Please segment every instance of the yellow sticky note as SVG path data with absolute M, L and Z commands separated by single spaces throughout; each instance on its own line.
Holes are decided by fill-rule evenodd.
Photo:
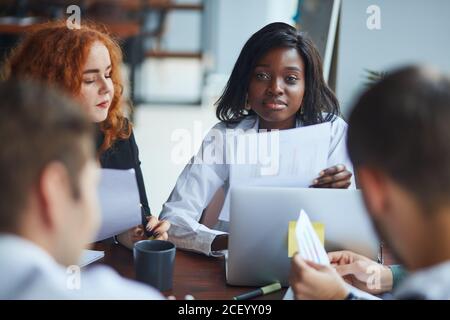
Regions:
M 295 230 L 297 221 L 291 221 L 289 222 L 288 231 L 288 257 L 292 257 L 298 250 L 297 242 L 296 237 Z M 325 235 L 325 227 L 323 223 L 317 222 L 312 222 L 313 227 L 319 238 L 322 244 L 323 245 L 324 245 Z

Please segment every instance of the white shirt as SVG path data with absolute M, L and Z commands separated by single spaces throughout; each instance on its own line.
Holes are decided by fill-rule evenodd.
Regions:
M 203 141 L 199 153 L 194 156 L 181 173 L 169 198 L 163 206 L 159 219 L 167 219 L 172 224 L 168 232 L 170 240 L 179 248 L 190 250 L 214 256 L 221 253 L 211 252 L 211 245 L 216 235 L 225 234 L 227 230 L 227 224 L 220 221 L 217 225 L 221 230 L 213 230 L 199 223 L 204 209 L 207 207 L 217 190 L 223 186 L 227 195 L 229 178 L 229 164 L 210 164 L 206 163 L 198 164 L 203 158 L 203 150 L 207 150 L 217 139 L 217 132 L 221 132 L 226 140 L 226 130 L 231 128 L 223 122 L 219 122 L 212 128 Z M 349 171 L 353 172 L 353 167 L 347 154 L 346 143 L 347 123 L 337 116 L 331 124 L 331 136 L 328 159 L 328 167 L 339 164 L 344 164 Z M 258 129 L 259 124 L 257 116 L 248 116 L 233 127 L 244 131 Z M 350 188 L 356 188 L 353 176 Z M 297 121 L 297 128 L 302 125 Z
M 44 250 L 32 242 L 14 235 L 0 234 L 0 300 L 47 299 L 148 299 L 165 299 L 162 295 L 149 286 L 124 279 L 109 267 L 101 266 L 94 266 L 87 270 L 81 269 L 79 280 L 74 281 L 76 274 L 73 269 L 66 268 L 59 264 Z
M 438 300 L 450 300 L 450 260 L 437 265 L 415 272 L 405 278 L 394 292 L 394 297 L 398 299 L 415 299 Z

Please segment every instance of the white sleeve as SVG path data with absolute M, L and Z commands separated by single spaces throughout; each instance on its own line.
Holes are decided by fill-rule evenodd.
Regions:
M 327 167 L 330 167 L 339 164 L 345 165 L 347 169 L 353 174 L 351 180 L 351 184 L 348 189 L 356 189 L 353 166 L 348 155 L 346 142 L 347 136 L 347 130 L 348 126 L 345 121 L 338 117 L 332 122 L 331 131 L 331 137 L 330 146 L 327 164 Z
M 190 250 L 210 255 L 216 255 L 211 250 L 211 244 L 216 236 L 226 232 L 211 229 L 199 223 L 204 209 L 207 207 L 216 192 L 224 183 L 228 179 L 229 171 L 229 167 L 224 162 L 222 156 L 222 163 L 212 163 L 204 156 L 203 151 L 211 147 L 211 144 L 218 141 L 210 138 L 220 132 L 224 133 L 223 125 L 219 124 L 212 129 L 205 138 L 197 155 L 192 158 L 190 162 L 184 169 L 177 180 L 176 184 L 167 201 L 163 206 L 160 218 L 167 220 L 172 224 L 168 232 L 170 240 L 179 248 Z M 224 142 L 217 147 L 223 150 Z M 211 133 L 215 130 L 215 134 Z
M 148 285 L 121 277 L 116 271 L 109 267 L 100 265 L 83 270 L 81 276 L 81 288 L 80 292 L 75 292 L 78 290 L 71 290 L 68 295 L 68 298 L 77 299 L 102 299 L 114 300 L 118 299 L 125 300 L 161 300 L 166 298 L 157 290 Z

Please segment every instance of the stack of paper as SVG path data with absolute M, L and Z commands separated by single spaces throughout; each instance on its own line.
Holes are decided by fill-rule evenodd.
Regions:
M 299 249 L 299 253 L 302 258 L 323 265 L 331 265 L 326 252 L 316 232 L 315 232 L 310 220 L 306 212 L 303 209 L 300 213 L 296 226 L 296 232 L 297 244 Z M 348 284 L 347 285 L 348 289 L 356 296 L 364 299 L 373 300 L 378 300 L 379 298 L 358 289 Z M 290 287 L 284 296 L 284 300 L 291 300 L 294 298 L 293 293 Z
M 309 187 L 320 171 L 327 167 L 331 129 L 330 121 L 321 124 L 286 130 L 248 133 L 235 135 L 232 145 L 227 147 L 227 160 L 230 164 L 230 187 L 239 186 L 299 187 Z M 223 221 L 229 221 L 229 193 L 228 193 L 219 218 Z
M 310 186 L 313 180 L 327 165 L 331 127 L 329 121 L 322 124 L 287 130 L 242 134 L 236 136 L 236 158 L 231 157 L 232 163 L 230 167 L 230 184 L 249 185 L 289 186 L 306 187 Z

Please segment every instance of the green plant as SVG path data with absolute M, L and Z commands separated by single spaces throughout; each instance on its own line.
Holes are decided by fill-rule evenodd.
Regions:
M 368 69 L 364 69 L 366 74 L 365 77 L 365 81 L 366 79 L 365 85 L 368 87 L 373 85 L 387 76 L 388 73 L 384 71 L 376 71 Z

